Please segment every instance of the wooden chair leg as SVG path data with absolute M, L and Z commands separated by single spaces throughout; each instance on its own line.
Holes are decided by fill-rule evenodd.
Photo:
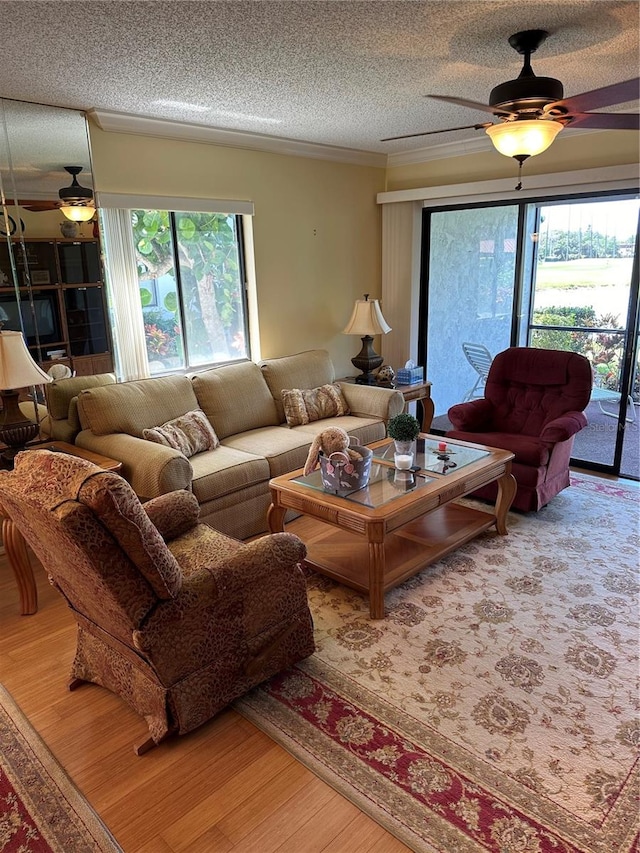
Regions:
M 147 736 L 147 737 L 138 743 L 134 745 L 134 751 L 137 756 L 141 756 L 157 746 L 156 742 L 155 742 L 151 736 Z

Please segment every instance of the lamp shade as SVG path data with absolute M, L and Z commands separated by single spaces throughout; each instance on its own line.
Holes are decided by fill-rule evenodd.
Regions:
M 60 210 L 67 219 L 78 222 L 85 222 L 91 220 L 95 214 L 95 207 L 92 205 L 75 204 L 71 205 L 61 205 Z
M 367 293 L 364 299 L 360 300 L 356 300 L 351 317 L 347 325 L 342 333 L 363 336 L 369 335 L 370 336 L 387 333 L 392 330 L 383 317 L 378 300 L 369 300 Z
M 489 126 L 486 130 L 494 146 L 501 154 L 511 157 L 530 157 L 541 153 L 547 149 L 564 126 L 561 122 L 550 120 L 542 119 L 538 120 L 523 120 L 509 121 Z
M 31 357 L 21 333 L 16 331 L 2 330 L 0 334 L 0 389 L 14 389 L 47 383 L 51 381 L 51 377 L 40 368 Z

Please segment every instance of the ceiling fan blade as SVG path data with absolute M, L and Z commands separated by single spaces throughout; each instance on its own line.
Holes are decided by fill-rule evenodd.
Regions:
M 485 123 L 447 128 L 438 130 L 415 133 L 381 139 L 381 142 L 398 140 L 442 133 L 452 132 L 465 129 L 473 129 L 477 130 L 486 128 L 492 125 L 491 121 Z
M 571 113 L 582 113 L 605 107 L 633 101 L 640 97 L 640 77 L 628 80 L 576 95 L 548 105 L 546 111 L 558 107 L 563 107 Z
M 603 113 L 580 113 L 571 117 L 570 127 L 593 128 L 627 130 L 640 130 L 640 115 L 628 113 L 611 114 Z
M 426 97 L 451 103 L 469 108 L 491 113 L 491 114 L 509 116 L 513 115 L 515 117 L 514 113 L 484 104 L 466 99 L 454 97 L 429 94 L 424 97 Z
M 48 200 L 38 200 L 18 199 L 18 205 L 32 212 L 40 212 L 54 210 L 59 206 L 57 202 Z

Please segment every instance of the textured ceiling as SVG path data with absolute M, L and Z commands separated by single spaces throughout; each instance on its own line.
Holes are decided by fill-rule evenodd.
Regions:
M 384 137 L 486 121 L 488 114 L 424 98 L 427 93 L 453 95 L 486 103 L 492 86 L 517 76 L 523 61 L 508 44 L 508 36 L 521 29 L 542 28 L 552 34 L 531 60 L 535 73 L 560 78 L 568 96 L 638 75 L 638 2 L 517 0 L 381 2 L 242 2 L 123 2 L 119 0 L 83 2 L 4 2 L 0 5 L 1 97 L 87 110 L 106 110 L 382 153 L 402 152 L 478 136 L 471 130 L 388 143 L 379 142 Z

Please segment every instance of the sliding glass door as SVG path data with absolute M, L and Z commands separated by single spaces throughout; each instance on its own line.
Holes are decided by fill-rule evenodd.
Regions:
M 625 374 L 626 355 L 634 352 L 635 317 L 631 315 L 634 292 L 632 285 L 634 256 L 638 217 L 638 200 L 605 200 L 537 205 L 540 226 L 533 269 L 533 295 L 529 339 L 529 346 L 569 350 L 585 355 L 592 363 L 594 382 L 591 399 L 586 411 L 590 425 L 576 436 L 573 453 L 575 460 L 615 468 L 628 475 L 638 476 L 638 392 L 629 386 L 629 376 Z M 620 449 L 620 459 L 616 461 L 616 452 Z
M 591 425 L 577 436 L 574 448 L 574 464 L 640 478 L 638 331 L 638 273 L 637 244 L 639 201 L 636 197 L 612 197 L 530 201 L 514 204 L 426 210 L 424 214 L 420 351 L 425 363 L 435 405 L 434 430 L 449 429 L 447 410 L 456 403 L 482 395 L 484 375 L 493 355 L 511 345 L 569 350 L 584 354 L 593 366 L 594 386 L 586 413 Z

